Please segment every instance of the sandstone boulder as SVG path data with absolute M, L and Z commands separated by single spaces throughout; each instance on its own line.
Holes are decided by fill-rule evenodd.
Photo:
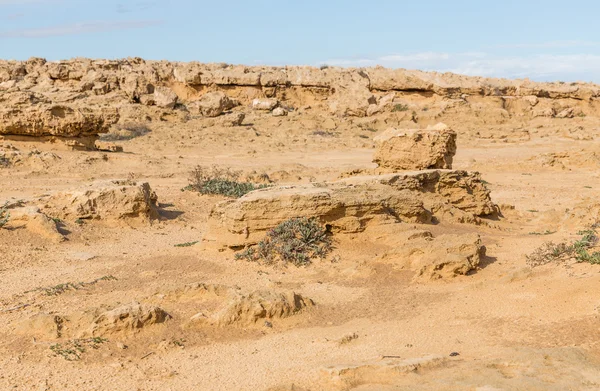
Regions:
M 58 231 L 56 222 L 40 211 L 40 209 L 34 206 L 27 206 L 25 207 L 20 207 L 8 210 L 10 217 L 8 226 L 14 228 L 25 228 L 32 233 L 56 242 L 61 242 L 65 240 L 65 237 Z
M 158 216 L 156 194 L 147 183 L 138 184 L 130 181 L 106 181 L 104 182 L 97 182 L 84 189 L 65 192 L 50 196 L 46 203 L 46 208 L 62 218 L 83 219 L 93 218 L 107 220 L 139 217 L 144 218 L 154 218 Z
M 368 225 L 401 222 L 419 223 L 424 224 L 432 222 L 432 218 L 441 221 L 468 223 L 480 223 L 479 217 L 496 214 L 499 208 L 491 201 L 488 191 L 477 174 L 460 171 L 429 170 L 425 171 L 375 176 L 353 177 L 337 182 L 314 185 L 301 185 L 269 188 L 251 192 L 238 199 L 221 202 L 211 212 L 209 218 L 209 228 L 203 240 L 218 246 L 238 247 L 254 244 L 263 238 L 267 230 L 290 218 L 300 217 L 317 218 L 332 231 L 347 232 L 361 232 Z
M 391 129 L 376 137 L 375 141 L 379 143 L 373 160 L 379 167 L 393 171 L 402 170 L 445 169 L 451 169 L 453 158 L 456 152 L 456 133 L 442 124 L 423 130 L 401 130 Z
M 272 115 L 275 117 L 286 116 L 288 115 L 288 111 L 281 107 L 277 107 L 272 111 Z
M 193 104 L 192 107 L 197 109 L 199 112 L 201 114 L 208 117 L 216 117 L 220 115 L 224 112 L 231 109 L 237 105 L 237 103 L 222 92 L 210 92 L 203 95 L 201 99 Z
M 415 278 L 419 280 L 426 280 L 449 279 L 461 275 L 465 275 L 476 269 L 485 256 L 486 250 L 477 234 L 448 234 L 435 237 L 430 231 L 413 229 L 403 232 L 399 232 L 388 229 L 387 235 L 379 238 L 378 243 L 389 245 L 393 248 L 376 259 L 398 267 L 412 270 L 416 273 Z
M 313 301 L 291 291 L 281 291 L 263 290 L 244 293 L 241 289 L 227 286 L 210 284 L 194 284 L 186 288 L 185 295 L 193 297 L 200 303 L 206 303 L 217 298 L 218 304 L 214 305 L 212 310 L 208 310 L 195 314 L 190 320 L 190 324 L 217 326 L 239 325 L 243 326 L 255 324 L 261 320 L 278 319 L 285 318 L 296 314 L 306 308 L 314 305 Z
M 232 114 L 227 114 L 220 117 L 218 121 L 218 123 L 222 126 L 226 127 L 230 127 L 241 126 L 245 118 L 245 114 L 243 113 L 230 113 Z
M 255 110 L 265 110 L 270 111 L 274 109 L 279 103 L 277 99 L 265 98 L 257 98 L 252 101 L 252 108 Z
M 138 331 L 147 326 L 163 323 L 172 317 L 159 307 L 144 305 L 137 302 L 132 303 L 113 309 L 102 314 L 95 319 L 90 328 L 90 334 L 93 336 L 104 336 L 119 333 L 132 333 Z
M 78 106 L 70 104 L 51 104 L 41 103 L 28 105 L 12 105 L 8 103 L 6 108 L 0 108 L 0 135 L 47 136 L 71 137 L 92 136 L 109 131 L 111 125 L 117 122 L 119 118 L 118 111 L 114 108 Z
M 154 104 L 159 107 L 173 109 L 176 105 L 178 100 L 178 96 L 171 89 L 167 87 L 157 86 L 154 90 Z

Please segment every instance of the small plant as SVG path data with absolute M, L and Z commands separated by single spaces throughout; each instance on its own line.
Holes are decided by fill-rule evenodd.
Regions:
M 194 242 L 189 242 L 177 244 L 174 245 L 174 247 L 189 247 L 193 246 L 199 242 L 197 241 L 192 241 Z
M 79 290 L 85 287 L 94 285 L 101 281 L 107 281 L 116 280 L 118 279 L 111 275 L 107 275 L 96 279 L 92 281 L 88 282 L 82 282 L 74 283 L 70 282 L 59 284 L 54 286 L 37 288 L 33 290 L 24 292 L 26 293 L 35 292 L 43 292 L 47 296 L 57 296 L 66 292 L 70 290 Z
M 404 104 L 395 104 L 393 108 L 392 107 L 392 112 L 399 112 L 408 111 L 409 109 L 408 105 Z
M 0 228 L 1 228 L 8 222 L 10 218 L 10 214 L 8 211 L 8 202 L 7 202 L 2 206 L 0 208 Z
M 593 264 L 600 264 L 600 250 L 590 253 L 590 249 L 597 245 L 599 239 L 595 231 L 596 225 L 589 229 L 577 233 L 583 237 L 569 245 L 566 243 L 554 244 L 550 242 L 545 243 L 531 254 L 526 257 L 528 264 L 532 267 L 543 265 L 555 261 L 563 261 L 568 257 L 572 257 L 578 262 L 585 262 Z
M 327 137 L 337 137 L 338 133 L 329 131 L 321 130 L 316 130 L 312 132 L 312 135 L 316 136 Z
M 191 174 L 190 183 L 184 190 L 191 190 L 199 192 L 202 194 L 208 194 L 223 195 L 229 197 L 238 198 L 254 190 L 260 189 L 268 187 L 268 185 L 259 185 L 252 183 L 238 181 L 241 173 L 237 171 L 215 167 L 208 169 L 204 167 L 197 166 Z
M 557 231 L 553 231 L 547 230 L 546 231 L 540 232 L 530 232 L 529 235 L 533 235 L 542 236 L 554 234 Z
M 59 343 L 51 345 L 50 349 L 57 358 L 59 356 L 68 361 L 77 361 L 81 359 L 81 355 L 89 348 L 94 349 L 99 349 L 100 345 L 108 341 L 107 339 L 97 337 L 93 337 L 95 338 L 79 339 L 70 340 L 63 344 Z
M 564 243 L 555 244 L 552 242 L 547 242 L 537 249 L 531 254 L 526 256 L 526 260 L 527 264 L 531 267 L 535 267 L 547 264 L 551 262 L 558 261 L 562 259 L 566 255 L 570 252 L 569 247 Z
M 573 243 L 572 250 L 575 254 L 575 259 L 579 262 L 585 262 L 593 264 L 600 264 L 600 252 L 596 251 L 591 254 L 588 250 L 593 247 L 597 244 L 599 239 L 594 230 L 587 230 L 578 232 L 579 235 L 583 235 L 581 239 Z
M 300 218 L 294 218 L 283 222 L 268 232 L 267 236 L 255 246 L 247 249 L 240 253 L 236 254 L 236 259 L 244 259 L 248 261 L 261 262 L 268 264 L 273 264 L 279 261 L 283 262 L 284 264 L 291 263 L 296 266 L 305 266 L 311 263 L 311 260 L 315 258 L 324 258 L 332 249 L 332 242 L 328 235 L 327 231 L 318 223 L 316 219 Z
M 324 70 L 329 68 L 330 66 L 328 64 L 324 64 L 320 66 L 320 70 Z

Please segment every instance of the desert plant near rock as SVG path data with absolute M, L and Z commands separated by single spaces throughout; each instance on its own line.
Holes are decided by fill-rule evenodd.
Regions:
M 311 260 L 317 258 L 324 258 L 332 249 L 332 242 L 326 230 L 318 223 L 316 219 L 300 218 L 294 218 L 283 222 L 268 232 L 267 237 L 255 246 L 251 247 L 240 253 L 236 254 L 236 259 L 245 259 L 249 261 L 263 262 L 266 264 L 273 264 L 279 261 L 283 262 L 284 264 L 291 263 L 296 266 L 305 266 L 311 263 Z
M 239 181 L 241 172 L 235 171 L 228 168 L 221 168 L 214 166 L 210 168 L 206 168 L 198 165 L 191 173 L 190 183 L 187 189 L 199 192 L 203 194 L 223 195 L 228 197 L 239 198 L 251 191 L 268 187 L 267 185 L 259 185 L 249 182 Z
M 583 235 L 580 239 L 570 244 L 564 242 L 557 244 L 550 242 L 545 243 L 531 254 L 526 257 L 527 262 L 529 266 L 534 267 L 544 265 L 552 262 L 563 261 L 571 257 L 580 263 L 600 264 L 600 251 L 589 252 L 598 243 L 599 239 L 595 231 L 595 225 L 590 229 L 578 232 L 578 235 Z
M 79 361 L 83 353 L 84 353 L 89 349 L 97 350 L 103 344 L 109 340 L 98 337 L 94 337 L 94 338 L 78 339 L 71 340 L 64 343 L 51 344 L 50 349 L 53 353 L 55 357 L 61 357 L 68 361 Z

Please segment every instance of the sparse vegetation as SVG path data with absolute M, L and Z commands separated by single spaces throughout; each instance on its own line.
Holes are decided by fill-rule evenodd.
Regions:
M 9 159 L 5 156 L 0 156 L 0 168 L 5 167 L 9 167 L 11 164 Z
M 210 168 L 206 168 L 198 165 L 191 174 L 190 183 L 184 190 L 191 190 L 206 194 L 223 195 L 229 197 L 238 198 L 254 190 L 260 189 L 268 187 L 268 185 L 262 184 L 260 185 L 248 182 L 239 181 L 241 172 L 232 170 L 228 168 L 221 168 L 214 166 Z
M 1 228 L 8 222 L 10 218 L 10 214 L 8 211 L 8 202 L 7 202 L 2 206 L 0 208 L 0 228 Z
M 134 138 L 139 137 L 151 132 L 151 130 L 145 123 L 131 123 L 119 124 L 115 125 L 111 131 L 101 136 L 101 139 L 107 141 L 123 141 L 130 140 Z
M 187 242 L 173 245 L 175 246 L 173 247 L 189 247 L 193 246 L 198 243 L 198 241 L 194 241 L 192 242 Z
M 404 104 L 395 104 L 393 108 L 392 107 L 392 112 L 399 112 L 408 111 L 409 109 L 408 105 Z
M 89 286 L 92 286 L 96 284 L 101 281 L 107 281 L 116 280 L 118 279 L 111 275 L 107 275 L 96 279 L 92 281 L 88 282 L 82 282 L 74 283 L 70 282 L 59 284 L 54 286 L 46 287 L 41 287 L 30 291 L 26 291 L 25 293 L 36 292 L 41 292 L 47 296 L 56 296 L 70 290 L 79 290 Z
M 316 130 L 312 132 L 312 135 L 316 136 L 327 137 L 337 137 L 338 135 L 338 133 L 324 130 Z
M 86 349 L 99 349 L 100 345 L 108 341 L 107 339 L 97 337 L 92 338 L 82 339 L 76 339 L 61 343 L 54 344 L 50 346 L 50 350 L 53 352 L 55 357 L 61 356 L 68 361 L 77 361 L 81 359 L 81 355 L 86 352 Z
M 547 230 L 546 231 L 540 232 L 530 232 L 529 235 L 533 235 L 542 236 L 554 234 L 557 231 L 553 231 Z
M 311 260 L 317 258 L 324 258 L 332 249 L 332 242 L 327 232 L 316 219 L 300 218 L 294 218 L 283 222 L 268 232 L 267 236 L 255 246 L 249 248 L 240 253 L 236 254 L 236 259 L 244 259 L 248 261 L 261 262 L 268 264 L 273 264 L 279 261 L 283 262 L 284 264 L 291 263 L 296 266 L 305 266 L 311 263 Z
M 570 244 L 564 243 L 555 244 L 552 242 L 547 242 L 537 249 L 531 254 L 526 257 L 529 266 L 534 267 L 544 265 L 553 262 L 564 261 L 569 258 L 573 258 L 578 262 L 585 262 L 593 264 L 600 264 L 600 251 L 589 252 L 600 241 L 595 231 L 597 224 L 590 229 L 578 232 L 578 235 L 583 235 L 580 239 Z
M 324 64 L 320 66 L 320 70 L 324 70 L 329 68 L 330 66 L 328 64 Z

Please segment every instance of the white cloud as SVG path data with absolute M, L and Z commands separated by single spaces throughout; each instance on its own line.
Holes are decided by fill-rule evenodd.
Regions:
M 39 38 L 53 36 L 73 35 L 87 33 L 93 33 L 110 31 L 128 29 L 135 29 L 148 27 L 158 25 L 163 22 L 159 20 L 136 20 L 132 21 L 114 21 L 86 22 L 42 28 L 25 29 L 0 31 L 0 38 Z
M 560 41 L 554 41 L 538 43 L 526 43 L 512 44 L 498 45 L 494 47 L 499 48 L 525 48 L 529 49 L 560 48 L 566 48 L 589 47 L 600 47 L 600 42 L 591 41 L 573 40 L 562 40 Z
M 418 69 L 427 71 L 450 72 L 474 76 L 517 78 L 529 78 L 537 80 L 564 80 L 568 81 L 584 79 L 586 81 L 593 80 L 600 81 L 600 55 L 592 54 L 553 55 L 546 54 L 513 56 L 503 56 L 480 52 L 454 53 L 423 52 L 399 55 L 395 54 L 371 58 L 349 59 L 332 59 L 321 63 L 347 67 L 363 67 L 379 65 L 391 68 L 397 68 Z

